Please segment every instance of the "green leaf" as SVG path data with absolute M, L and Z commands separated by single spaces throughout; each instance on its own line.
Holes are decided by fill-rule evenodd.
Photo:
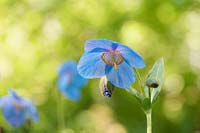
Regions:
M 151 101 L 153 104 L 156 100 L 161 90 L 162 84 L 163 86 L 164 76 L 164 62 L 162 57 L 161 59 L 157 60 L 153 67 L 152 68 L 149 72 L 147 77 L 146 80 L 146 84 L 145 88 L 150 88 L 152 89 L 151 94 Z

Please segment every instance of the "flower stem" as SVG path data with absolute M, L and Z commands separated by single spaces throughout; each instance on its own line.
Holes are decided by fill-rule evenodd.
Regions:
M 152 109 L 148 110 L 146 113 L 145 111 L 147 122 L 147 133 L 152 133 Z M 148 90 L 149 94 L 149 98 L 151 102 L 151 89 L 149 86 Z
M 152 111 L 151 110 L 146 113 L 147 125 L 147 133 L 152 133 Z
M 62 96 L 60 95 L 58 91 L 56 91 L 57 106 L 57 118 L 58 126 L 58 130 L 61 130 L 65 128 L 64 112 L 64 100 Z
M 62 130 L 63 129 L 65 129 L 65 115 L 64 111 L 65 113 L 64 102 L 64 97 L 61 97 L 61 101 L 59 102 L 61 102 L 60 107 L 61 119 L 60 117 L 61 123 Z

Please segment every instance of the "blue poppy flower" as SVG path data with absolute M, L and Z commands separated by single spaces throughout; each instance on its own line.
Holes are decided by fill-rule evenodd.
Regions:
M 85 52 L 82 56 L 80 60 L 77 68 L 80 75 L 86 78 L 99 78 L 106 75 L 107 78 L 109 82 L 110 82 L 114 85 L 120 88 L 128 88 L 135 80 L 135 76 L 132 67 L 137 68 L 141 68 L 145 67 L 145 65 L 144 61 L 140 55 L 128 47 L 120 43 L 109 40 L 87 40 L 85 46 Z
M 58 73 L 58 82 L 57 84 L 59 89 L 64 95 L 72 100 L 79 100 L 80 98 L 80 90 L 82 87 L 82 86 L 86 84 L 87 80 L 83 78 L 83 77 L 78 74 L 77 69 L 77 63 L 73 61 L 66 61 L 68 62 L 64 62 L 60 67 Z
M 17 95 L 15 91 L 11 89 L 9 89 L 9 91 L 10 95 L 2 97 L 1 96 L 0 103 L 0 107 L 2 108 L 3 114 L 5 118 L 10 125 L 14 127 L 18 127 L 22 126 L 27 119 L 31 119 L 35 122 L 37 122 L 39 120 L 37 110 L 36 108 L 31 101 L 25 99 Z

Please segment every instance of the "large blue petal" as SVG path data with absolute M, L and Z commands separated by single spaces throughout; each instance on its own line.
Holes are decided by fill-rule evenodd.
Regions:
M 118 66 L 118 70 L 115 70 L 114 67 L 108 66 L 106 68 L 106 74 L 108 81 L 109 81 L 114 85 L 120 88 L 126 88 L 130 87 L 135 80 L 135 76 L 133 71 L 131 67 L 125 62 L 124 62 Z
M 119 50 L 122 54 L 123 58 L 127 61 L 128 64 L 136 68 L 141 68 L 145 67 L 145 64 L 143 58 L 137 53 L 130 48 L 124 45 L 120 44 L 118 44 L 117 50 Z
M 108 50 L 112 50 L 116 48 L 117 47 L 117 43 L 113 41 L 104 39 L 99 39 L 101 40 L 87 40 L 85 44 L 85 51 L 87 52 L 92 50 L 96 48 L 99 48 Z
M 97 78 L 101 77 L 105 75 L 105 68 L 106 64 L 102 61 L 101 56 L 102 53 L 100 52 L 95 52 L 89 53 L 91 52 L 88 52 L 84 53 L 79 62 L 77 67 L 78 69 L 79 74 L 83 77 L 86 78 Z

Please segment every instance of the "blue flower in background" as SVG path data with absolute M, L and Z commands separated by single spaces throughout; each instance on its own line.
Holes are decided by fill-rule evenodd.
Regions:
M 80 93 L 82 86 L 86 84 L 87 80 L 80 76 L 77 71 L 77 63 L 73 61 L 66 61 L 68 62 L 64 62 L 60 67 L 58 73 L 58 82 L 57 84 L 59 89 L 64 95 L 72 100 L 79 100 L 80 98 Z
M 36 108 L 31 101 L 25 99 L 17 95 L 15 91 L 11 89 L 9 89 L 9 94 L 11 95 L 5 96 L 0 98 L 0 107 L 2 108 L 3 114 L 5 118 L 11 126 L 15 127 L 19 127 L 22 126 L 27 119 L 31 119 L 35 122 L 37 122 L 39 120 L 37 110 Z
M 80 75 L 86 78 L 99 78 L 106 75 L 107 78 L 109 82 L 110 82 L 114 85 L 120 88 L 126 88 L 130 86 L 135 80 L 135 76 L 132 67 L 137 68 L 141 68 L 145 67 L 145 64 L 141 56 L 137 53 L 128 47 L 120 43 L 109 40 L 87 40 L 85 46 L 85 52 L 81 58 L 77 67 Z

